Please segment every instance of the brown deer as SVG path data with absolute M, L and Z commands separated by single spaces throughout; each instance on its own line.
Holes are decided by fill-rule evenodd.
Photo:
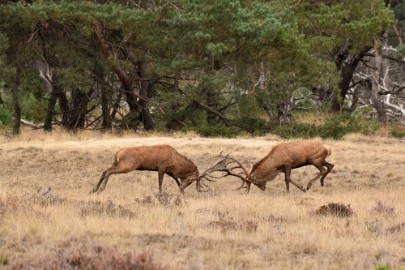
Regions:
M 242 188 L 247 188 L 246 193 L 249 193 L 251 182 L 261 189 L 265 190 L 267 181 L 272 181 L 282 171 L 285 175 L 286 190 L 289 191 L 289 183 L 291 183 L 304 192 L 310 189 L 310 188 L 315 181 L 320 178 L 321 186 L 323 186 L 325 177 L 330 173 L 334 165 L 325 160 L 331 153 L 331 148 L 316 140 L 310 140 L 308 141 L 299 141 L 283 143 L 279 144 L 272 148 L 268 155 L 258 162 L 254 164 L 250 173 L 244 168 L 240 162 L 229 156 L 224 157 L 224 160 L 228 160 L 227 165 L 234 163 L 238 164 L 234 167 L 224 169 L 228 175 L 232 175 L 240 178 L 243 182 L 239 189 Z M 294 181 L 290 178 L 291 170 L 308 165 L 314 165 L 320 172 L 314 178 L 309 181 L 306 188 Z M 232 171 L 235 169 L 242 169 L 242 173 L 236 173 Z M 243 178 L 242 174 L 246 174 Z M 246 187 L 243 184 L 247 183 Z
M 176 182 L 179 187 L 181 192 L 195 180 L 201 180 L 199 178 L 199 172 L 196 165 L 190 160 L 176 151 L 174 148 L 168 145 L 156 145 L 152 146 L 129 147 L 121 149 L 116 153 L 113 165 L 110 168 L 103 172 L 98 183 L 91 193 L 100 192 L 104 190 L 111 174 L 116 174 L 127 173 L 135 170 L 158 171 L 159 191 L 162 192 L 162 186 L 164 174 L 171 176 Z M 198 190 L 200 187 L 200 182 L 198 181 L 197 186 Z
M 202 191 L 202 178 L 212 181 L 208 176 L 209 174 L 214 172 L 223 168 L 222 163 L 218 162 L 209 167 L 205 172 L 200 175 L 196 165 L 190 160 L 176 151 L 174 148 L 168 145 L 156 145 L 152 146 L 144 146 L 123 148 L 116 153 L 113 165 L 110 168 L 103 172 L 97 185 L 90 193 L 101 192 L 105 189 L 107 183 L 110 175 L 115 174 L 127 173 L 135 170 L 158 171 L 159 192 L 162 192 L 162 186 L 164 174 L 171 176 L 176 182 L 181 192 L 183 193 L 185 188 L 189 186 L 192 182 L 196 181 L 196 187 L 198 191 Z

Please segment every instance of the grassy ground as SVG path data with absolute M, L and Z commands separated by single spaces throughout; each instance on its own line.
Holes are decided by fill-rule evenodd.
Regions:
M 194 161 L 202 172 L 213 161 L 208 158 L 221 152 L 231 153 L 250 169 L 253 163 L 265 156 L 274 144 L 282 141 L 274 137 L 226 139 L 212 139 L 200 138 L 192 134 L 165 136 L 157 134 L 144 136 L 127 134 L 117 136 L 86 132 L 75 135 L 56 133 L 49 135 L 31 131 L 15 139 L 0 136 L 0 162 L 2 166 L 0 177 L 0 268 L 38 268 L 53 269 L 70 267 L 87 268 L 111 268 L 122 269 L 129 264 L 142 266 L 146 269 L 164 268 L 169 269 L 373 269 L 379 266 L 405 269 L 405 179 L 403 175 L 405 158 L 405 142 L 398 139 L 352 135 L 341 141 L 326 141 L 332 148 L 332 154 L 328 159 L 335 167 L 322 188 L 318 182 L 305 194 L 293 186 L 286 192 L 282 174 L 268 184 L 265 193 L 254 186 L 249 194 L 234 190 L 241 182 L 235 179 L 225 178 L 209 184 L 212 191 L 200 193 L 192 186 L 186 189 L 186 194 L 181 196 L 173 179 L 166 177 L 163 184 L 165 193 L 158 195 L 157 172 L 132 172 L 128 174 L 112 176 L 105 191 L 99 195 L 88 194 L 97 182 L 101 173 L 111 165 L 114 154 L 120 147 L 168 143 Z M 319 215 L 319 209 L 330 203 L 342 204 L 354 212 L 352 216 Z M 318 172 L 313 166 L 293 170 L 291 177 L 304 184 Z

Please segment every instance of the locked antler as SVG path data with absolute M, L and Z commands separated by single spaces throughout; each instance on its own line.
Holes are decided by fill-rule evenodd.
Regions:
M 198 177 L 197 184 L 197 189 L 201 189 L 202 185 L 207 186 L 199 180 L 205 179 L 209 181 L 217 181 L 214 179 L 217 179 L 229 176 L 233 176 L 238 178 L 243 181 L 242 185 L 238 189 L 242 188 L 247 180 L 249 174 L 242 164 L 234 158 L 228 154 L 224 156 L 221 151 L 220 155 L 214 157 L 221 158 L 217 162 L 210 166 Z M 211 175 L 215 172 L 221 172 L 226 173 L 219 176 Z M 243 170 L 240 172 L 234 172 L 239 169 Z

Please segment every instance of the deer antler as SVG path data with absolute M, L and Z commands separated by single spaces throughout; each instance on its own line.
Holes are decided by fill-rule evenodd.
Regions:
M 232 173 L 228 173 L 227 175 L 224 176 L 230 175 L 235 176 L 241 179 L 242 180 L 242 184 L 235 190 L 238 190 L 242 188 L 247 188 L 249 187 L 249 183 L 246 187 L 245 185 L 249 179 L 249 174 L 248 172 L 242 164 L 234 158 L 229 156 L 229 154 L 228 153 L 227 158 L 231 160 L 232 162 L 238 164 L 234 167 L 230 169 L 232 170 L 233 169 L 242 169 L 242 170 L 245 175 L 244 179 L 240 174 L 236 175 Z
M 202 183 L 201 179 L 205 179 L 209 181 L 216 181 L 213 179 L 217 179 L 228 176 L 233 176 L 238 178 L 243 181 L 242 185 L 238 189 L 243 187 L 248 178 L 249 173 L 239 161 L 232 157 L 228 154 L 224 156 L 222 152 L 217 156 L 214 157 L 220 157 L 221 159 L 217 161 L 217 162 L 210 166 L 198 177 L 197 182 L 197 189 L 199 189 L 203 186 L 200 184 L 206 185 Z M 210 175 L 215 172 L 221 172 L 226 173 L 220 176 L 216 176 Z M 234 171 L 241 168 L 242 172 L 237 173 Z M 241 175 L 245 173 L 245 176 Z M 232 167 L 228 167 L 232 165 Z

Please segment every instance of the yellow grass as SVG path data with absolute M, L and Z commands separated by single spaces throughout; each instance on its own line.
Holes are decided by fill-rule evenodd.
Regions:
M 128 174 L 111 176 L 105 191 L 99 195 L 88 194 L 97 182 L 102 172 L 111 165 L 114 153 L 121 147 L 167 143 L 194 161 L 202 172 L 213 161 L 208 158 L 222 152 L 231 153 L 250 169 L 252 164 L 266 155 L 273 145 L 281 141 L 272 135 L 258 138 L 216 139 L 200 138 L 193 134 L 125 134 L 116 135 L 88 132 L 76 134 L 56 133 L 50 135 L 30 131 L 15 139 L 0 137 L 0 161 L 2 165 L 0 177 L 0 267 L 8 268 L 19 262 L 24 265 L 48 255 L 52 257 L 60 250 L 73 249 L 80 245 L 90 248 L 97 245 L 111 248 L 121 254 L 127 252 L 151 254 L 154 262 L 172 269 L 374 269 L 379 263 L 394 268 L 405 268 L 405 142 L 397 139 L 351 135 L 340 141 L 326 141 L 332 148 L 332 155 L 327 159 L 336 166 L 325 181 L 325 187 L 316 182 L 308 193 L 304 193 L 292 186 L 290 193 L 286 192 L 282 174 L 269 183 L 265 192 L 253 187 L 247 196 L 242 190 L 233 191 L 240 183 L 237 179 L 225 178 L 209 184 L 211 192 L 198 193 L 193 186 L 186 189 L 186 194 L 181 196 L 175 183 L 170 177 L 165 177 L 163 187 L 167 193 L 158 198 L 158 181 L 156 172 L 132 172 Z M 354 215 L 350 217 L 323 216 L 316 214 L 316 210 L 329 203 L 341 203 L 353 209 Z M 313 166 L 293 170 L 291 177 L 304 184 L 318 172 Z M 40 195 L 48 187 L 53 189 L 45 195 Z

